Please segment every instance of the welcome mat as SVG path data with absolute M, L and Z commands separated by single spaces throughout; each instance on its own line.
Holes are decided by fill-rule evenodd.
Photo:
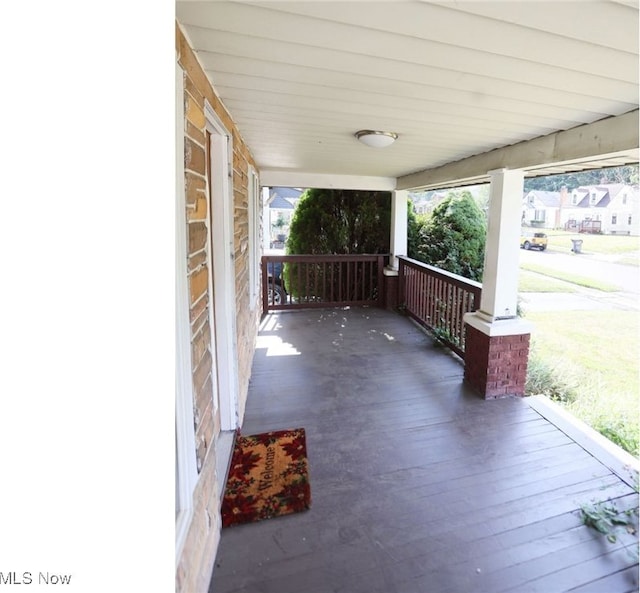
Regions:
M 237 436 L 233 453 L 222 506 L 222 516 L 223 528 L 244 523 L 258 521 L 309 509 L 311 502 L 305 432 L 304 427 L 295 429 L 275 431 L 249 436 Z

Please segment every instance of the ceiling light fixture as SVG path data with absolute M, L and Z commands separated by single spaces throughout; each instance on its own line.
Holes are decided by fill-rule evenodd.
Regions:
M 362 142 L 370 147 L 381 148 L 391 145 L 399 136 L 395 133 L 382 131 L 366 130 L 361 130 L 355 133 L 355 137 Z

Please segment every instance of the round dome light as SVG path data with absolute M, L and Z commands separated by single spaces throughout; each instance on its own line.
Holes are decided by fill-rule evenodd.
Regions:
M 356 138 L 368 146 L 378 148 L 386 147 L 392 144 L 398 137 L 397 133 L 369 130 L 361 130 L 355 133 Z

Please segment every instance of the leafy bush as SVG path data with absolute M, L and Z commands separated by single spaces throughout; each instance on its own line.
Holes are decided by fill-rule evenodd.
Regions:
M 569 374 L 551 365 L 533 350 L 530 352 L 525 387 L 525 396 L 538 395 L 542 394 L 557 402 L 569 403 L 575 400 L 577 396 L 576 387 Z
M 292 218 L 286 248 L 288 254 L 340 254 L 363 253 L 385 253 L 389 252 L 391 200 L 391 192 L 323 189 L 308 189 L 303 193 Z
M 417 215 L 414 210 L 411 200 L 408 204 L 407 233 L 407 253 L 408 257 L 419 260 L 420 256 L 419 252 L 420 240 L 423 230 L 426 225 L 428 219 L 427 215 L 423 214 Z
M 311 188 L 303 193 L 292 218 L 286 248 L 288 254 L 320 254 L 389 253 L 391 202 L 391 192 L 325 189 Z M 287 264 L 284 271 L 286 288 L 294 298 L 316 298 L 327 290 L 327 277 L 339 278 L 339 265 L 307 264 Z M 352 278 L 342 277 L 331 284 L 334 294 L 323 295 L 334 301 L 340 293 L 345 296 L 352 294 L 364 270 L 360 269 Z M 373 284 L 368 290 L 373 294 L 378 288 Z
M 484 213 L 479 209 L 470 192 L 465 190 L 457 192 L 449 192 L 445 198 L 433 211 L 431 216 L 420 230 L 416 259 L 472 280 L 482 281 L 486 235 L 486 221 Z
M 390 251 L 391 192 L 311 188 L 303 193 L 291 221 L 286 248 L 287 254 L 386 254 Z M 345 274 L 340 276 L 339 265 L 287 264 L 284 271 L 287 289 L 293 297 L 315 298 L 328 289 L 325 280 L 329 278 L 336 279 L 330 283 L 334 294 L 322 296 L 335 299 L 339 293 L 346 298 L 364 285 L 368 297 L 373 299 L 378 289 L 375 278 L 368 278 L 365 266 L 358 266 L 349 279 Z M 420 225 L 410 204 L 407 210 L 408 256 L 413 257 Z
M 617 445 L 636 456 L 640 455 L 639 438 L 637 427 L 634 431 L 634 425 L 626 419 L 622 417 L 606 417 L 596 420 L 594 428 Z

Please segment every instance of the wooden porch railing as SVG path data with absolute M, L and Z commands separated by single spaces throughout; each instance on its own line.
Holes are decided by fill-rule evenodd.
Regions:
M 464 358 L 465 343 L 463 318 L 465 313 L 475 311 L 480 305 L 482 284 L 409 258 L 399 257 L 399 302 L 409 316 L 435 334 L 439 339 L 460 356 Z
M 350 255 L 266 255 L 262 257 L 263 311 L 335 306 L 363 305 L 384 306 L 383 278 L 383 270 L 389 255 L 377 254 L 354 254 Z

